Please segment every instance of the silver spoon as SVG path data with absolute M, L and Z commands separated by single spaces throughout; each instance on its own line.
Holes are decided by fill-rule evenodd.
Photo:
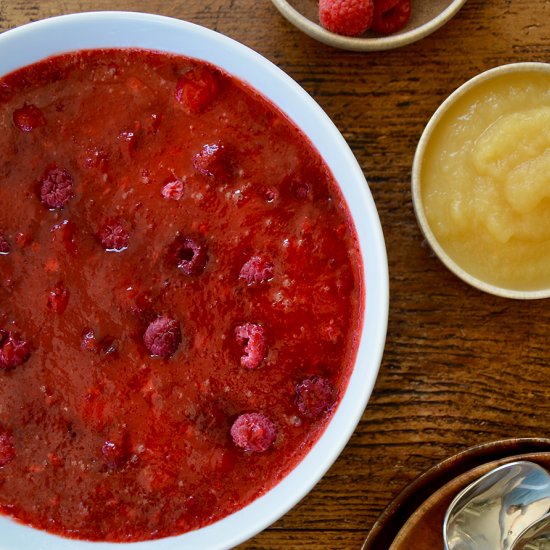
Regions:
M 546 550 L 550 549 L 550 514 L 547 514 L 531 525 L 521 533 L 514 543 L 511 550 Z
M 489 472 L 468 486 L 458 494 L 450 505 L 446 513 L 443 526 L 443 532 L 446 550 L 511 550 L 513 543 L 526 528 L 546 514 L 550 509 L 550 474 L 542 467 L 534 463 L 526 461 L 518 461 L 501 466 Z

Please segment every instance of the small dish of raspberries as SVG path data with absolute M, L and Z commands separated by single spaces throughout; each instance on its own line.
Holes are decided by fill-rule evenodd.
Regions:
M 357 51 L 373 51 L 397 48 L 416 41 L 435 31 L 452 18 L 467 0 L 272 0 L 273 4 L 287 20 L 312 38 L 334 47 Z

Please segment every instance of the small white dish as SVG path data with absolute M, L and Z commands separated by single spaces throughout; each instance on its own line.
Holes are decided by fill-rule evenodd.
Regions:
M 541 73 L 550 75 L 550 64 L 539 62 L 519 62 L 495 67 L 477 75 L 463 84 L 450 95 L 439 107 L 428 122 L 418 143 L 413 162 L 412 171 L 412 199 L 417 220 L 423 234 L 432 249 L 446 267 L 458 277 L 470 285 L 487 293 L 506 298 L 521 299 L 538 299 L 550 297 L 550 288 L 544 288 L 529 290 L 518 289 L 503 285 L 497 285 L 472 274 L 455 260 L 440 243 L 427 219 L 422 187 L 423 171 L 426 160 L 426 151 L 436 135 L 440 139 L 444 132 L 450 131 L 449 127 L 450 121 L 458 120 L 462 115 L 456 115 L 467 109 L 467 105 L 472 106 L 477 100 L 472 99 L 470 93 L 483 90 L 494 92 L 494 84 L 500 77 L 508 75 L 525 75 Z M 470 112 L 466 118 L 477 118 Z M 459 104 L 461 110 L 455 110 Z M 451 111 L 453 115 L 446 116 Z
M 385 36 L 367 32 L 363 37 L 349 37 L 336 34 L 327 30 L 320 25 L 318 19 L 318 0 L 272 0 L 273 4 L 286 19 L 307 35 L 327 45 L 346 50 L 355 51 L 377 51 L 393 49 L 415 42 L 434 32 L 452 18 L 464 4 L 467 0 L 417 0 L 413 2 L 411 19 L 403 29 L 393 34 Z

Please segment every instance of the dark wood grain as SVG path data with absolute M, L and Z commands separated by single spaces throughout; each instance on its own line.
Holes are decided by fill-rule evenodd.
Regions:
M 348 141 L 364 171 L 377 205 L 386 237 L 390 274 L 391 298 L 387 345 L 375 390 L 361 422 L 341 456 L 317 487 L 278 523 L 239 548 L 246 549 L 357 549 L 382 511 L 404 487 L 437 462 L 472 445 L 512 437 L 543 437 L 549 435 L 550 314 L 549 301 L 512 301 L 483 294 L 455 278 L 428 249 L 418 229 L 411 204 L 410 177 L 412 158 L 423 127 L 443 99 L 464 81 L 486 69 L 513 61 L 550 61 L 550 2 L 546 0 L 469 0 L 455 18 L 437 32 L 416 43 L 397 50 L 365 54 L 340 51 L 315 42 L 287 23 L 267 0 L 154 0 L 0 0 L 0 32 L 33 20 L 65 13 L 109 9 L 153 12 L 192 21 L 226 34 L 262 53 L 300 83 L 327 112 Z

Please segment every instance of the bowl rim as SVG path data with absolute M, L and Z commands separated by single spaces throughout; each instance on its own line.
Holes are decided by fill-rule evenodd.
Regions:
M 432 249 L 446 267 L 464 282 L 484 292 L 501 297 L 515 299 L 541 299 L 550 297 L 550 289 L 526 290 L 518 290 L 510 289 L 489 283 L 472 275 L 451 258 L 439 243 L 428 222 L 424 208 L 421 190 L 421 172 L 424 159 L 424 154 L 432 135 L 442 118 L 455 103 L 467 93 L 481 84 L 505 74 L 528 72 L 539 72 L 550 73 L 550 63 L 542 62 L 515 62 L 494 67 L 476 75 L 462 84 L 443 101 L 432 116 L 424 129 L 417 146 L 413 160 L 411 184 L 413 208 L 420 228 L 426 240 Z
M 330 46 L 351 51 L 363 52 L 388 50 L 401 47 L 419 40 L 434 32 L 455 16 L 467 0 L 454 0 L 435 17 L 415 28 L 390 35 L 377 37 L 351 37 L 335 34 L 305 16 L 290 4 L 289 0 L 271 0 L 277 9 L 288 21 L 310 37 Z
M 374 201 L 360 166 L 343 137 L 329 117 L 305 90 L 273 63 L 246 46 L 217 32 L 192 23 L 160 15 L 135 12 L 107 11 L 63 15 L 37 21 L 6 31 L 0 35 L 0 50 L 9 50 L 10 56 L 0 56 L 0 77 L 31 63 L 60 53 L 98 48 L 137 48 L 176 53 L 214 63 L 233 76 L 246 82 L 272 102 L 295 123 L 319 151 L 338 182 L 356 228 L 363 265 L 365 288 L 363 322 L 353 369 L 342 399 L 324 431 L 302 460 L 271 489 L 240 510 L 208 526 L 176 536 L 142 542 L 124 543 L 92 542 L 66 538 L 23 525 L 4 516 L 0 516 L 1 550 L 22 550 L 31 547 L 35 550 L 119 550 L 130 547 L 136 550 L 195 549 L 213 549 L 230 548 L 254 536 L 284 515 L 310 491 L 336 460 L 360 421 L 375 384 L 384 350 L 389 308 L 389 274 L 383 232 Z

